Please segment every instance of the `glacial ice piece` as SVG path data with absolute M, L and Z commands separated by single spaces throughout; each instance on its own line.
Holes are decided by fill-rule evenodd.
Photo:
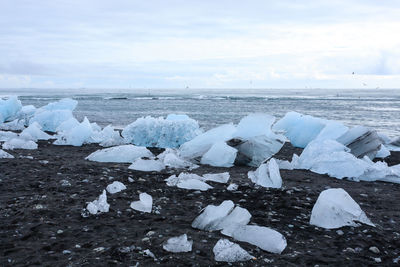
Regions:
M 324 120 L 325 124 L 325 126 L 318 135 L 315 139 L 322 140 L 320 141 L 330 139 L 335 140 L 347 132 L 349 128 L 341 123 L 336 121 L 332 121 Z
M 222 218 L 218 224 L 212 229 L 210 230 L 221 230 L 232 226 L 233 225 L 246 225 L 249 223 L 252 216 L 251 215 L 248 211 L 247 209 L 236 206 L 226 217 Z
M 0 142 L 4 142 L 18 137 L 18 134 L 13 132 L 5 131 L 1 131 L 0 129 Z
M 196 174 L 195 174 L 183 172 L 181 173 L 180 173 L 178 177 L 175 175 L 171 175 L 169 178 L 165 179 L 166 182 L 168 186 L 177 186 L 178 184 L 179 183 L 183 181 L 195 179 L 200 181 L 204 181 L 204 178 Z
M 286 160 L 281 160 L 277 159 L 276 161 L 279 167 L 279 169 L 291 170 L 300 168 L 299 161 L 299 156 L 296 154 L 294 154 L 293 153 L 291 162 Z
M 250 255 L 247 251 L 240 247 L 238 244 L 231 242 L 227 239 L 220 239 L 216 244 L 213 249 L 213 252 L 215 256 L 215 260 L 217 261 L 228 262 L 232 262 L 247 261 L 253 259 L 254 257 Z
M 224 142 L 223 141 L 219 141 L 219 142 L 214 143 L 208 151 L 202 156 L 201 160 L 201 164 L 207 164 L 212 166 L 221 167 L 232 167 L 236 157 L 237 151 L 236 149 L 229 146 Z
M 232 139 L 227 142 L 227 144 L 237 149 L 238 151 L 237 156 L 234 163 L 239 166 L 243 165 L 247 165 L 257 167 L 264 161 L 269 159 L 281 149 L 284 144 L 284 140 L 282 136 L 276 135 L 274 137 L 270 137 L 265 135 L 255 136 L 245 140 L 238 138 Z
M 177 183 L 176 186 L 179 188 L 193 190 L 207 191 L 209 189 L 213 188 L 213 187 L 202 181 L 197 179 L 185 179 L 187 180 L 182 180 Z
M 35 106 L 31 105 L 25 105 L 27 106 L 22 106 L 21 110 L 20 110 L 16 116 L 21 120 L 24 121 L 24 124 L 27 125 L 29 124 L 29 119 L 34 116 L 34 115 L 36 111 L 37 110 Z
M 104 149 L 98 150 L 94 152 L 84 159 L 92 161 L 103 162 L 126 163 L 131 163 L 137 159 L 144 157 L 151 158 L 154 156 L 148 149 L 144 147 L 140 147 L 132 145 L 121 145 Z
M 275 160 L 273 158 L 268 161 L 268 162 L 261 165 L 260 166 L 256 171 L 249 171 L 248 174 L 249 179 L 254 183 L 264 187 L 277 188 L 281 188 L 282 186 L 282 179 L 280 174 L 279 167 Z
M 122 183 L 118 181 L 114 181 L 111 185 L 110 183 L 106 188 L 107 192 L 109 192 L 111 194 L 117 193 L 126 189 L 126 186 Z
M 74 128 L 79 126 L 80 124 L 78 120 L 74 117 L 70 117 L 70 118 L 64 121 L 56 128 L 56 132 L 66 132 Z
M 181 168 L 185 168 L 194 169 L 199 167 L 199 166 L 190 162 L 180 158 L 175 150 L 168 148 L 165 151 L 157 156 L 159 159 L 163 161 L 164 165 L 170 168 L 175 168 L 177 169 Z
M 201 214 L 197 217 L 195 219 L 192 223 L 192 227 L 197 229 L 210 231 L 219 230 L 218 224 L 220 223 L 222 219 L 226 217 L 232 210 L 234 208 L 234 204 L 233 202 L 229 200 L 225 200 L 218 206 L 212 205 L 208 205 Z
M 35 122 L 39 123 L 44 131 L 56 132 L 57 127 L 58 127 L 64 122 L 74 117 L 71 110 L 48 110 L 38 109 L 33 117 L 29 120 L 29 124 L 31 124 Z
M 50 111 L 61 110 L 68 110 L 73 111 L 76 107 L 78 103 L 78 101 L 68 98 L 64 98 L 60 100 L 55 102 L 52 102 L 40 108 L 41 109 Z
M 229 172 L 224 172 L 222 173 L 213 173 L 215 174 L 208 173 L 210 174 L 205 174 L 202 176 L 205 182 L 206 181 L 210 181 L 220 183 L 227 183 L 230 177 L 230 176 Z
M 197 136 L 193 139 L 181 145 L 179 149 L 179 156 L 185 159 L 192 159 L 203 156 L 212 146 L 215 143 L 221 141 L 226 141 L 232 138 L 232 136 L 236 130 L 236 127 L 232 124 L 226 124 L 210 130 Z
M 225 228 L 220 232 L 223 234 L 231 237 L 236 240 L 249 243 L 258 247 L 266 251 L 279 254 L 286 248 L 287 244 L 285 237 L 281 234 L 271 228 L 253 225 L 232 225 L 229 227 Z
M 273 129 L 277 131 L 284 131 L 286 137 L 288 137 L 290 141 L 293 146 L 302 148 L 306 147 L 308 143 L 315 139 L 320 133 L 327 123 L 324 120 L 307 115 L 305 115 L 295 112 L 288 112 L 282 119 L 275 123 Z
M 28 140 L 31 140 L 36 142 L 38 140 L 48 140 L 52 138 L 54 138 L 41 130 L 41 126 L 36 122 L 34 122 L 21 132 L 20 137 L 21 138 Z
M 380 150 L 376 153 L 375 157 L 378 158 L 382 158 L 382 159 L 387 157 L 391 155 L 391 154 L 389 150 L 386 146 L 382 144 Z
M 4 151 L 5 150 L 0 149 L 0 159 L 9 159 L 14 158 L 14 156 Z
M 190 252 L 192 249 L 193 240 L 188 240 L 186 234 L 183 234 L 183 235 L 175 237 L 169 238 L 166 243 L 163 244 L 163 249 L 167 251 L 175 253 L 186 252 Z
M 11 96 L 5 100 L 0 98 L 0 123 L 2 123 L 9 120 L 9 119 L 13 117 L 21 110 L 22 106 L 21 102 L 20 101 L 16 96 Z
M 95 131 L 93 136 L 92 137 L 94 141 L 95 142 L 100 144 L 100 146 L 107 147 L 121 145 L 125 144 L 125 140 L 121 137 L 119 132 L 114 129 L 111 125 L 107 125 L 104 129 L 99 131 Z M 93 123 L 92 126 L 93 128 Z
M 139 196 L 140 201 L 135 201 L 131 203 L 130 207 L 135 210 L 148 213 L 151 213 L 153 200 L 151 196 L 149 194 L 145 193 L 141 193 Z
M 123 129 L 122 134 L 126 141 L 136 145 L 149 147 L 172 148 L 178 147 L 182 144 L 191 140 L 201 132 L 199 128 L 198 122 L 186 116 L 180 115 L 170 115 L 166 119 L 162 118 L 154 118 L 149 116 L 144 118 L 140 118 Z
M 231 183 L 227 188 L 228 191 L 236 191 L 238 189 L 238 185 L 234 183 Z
M 355 156 L 359 158 L 363 158 L 364 156 L 368 156 L 372 160 L 380 149 L 382 144 L 382 141 L 379 136 L 375 130 L 371 130 L 365 127 L 361 126 L 357 126 L 347 131 L 344 135 L 340 136 L 337 140 L 338 142 L 343 144 L 349 148 L 351 153 Z
M 242 118 L 238 125 L 237 124 L 237 129 L 233 135 L 234 137 L 238 137 L 246 140 L 256 136 L 270 136 L 272 137 L 276 134 L 272 133 L 271 127 L 275 120 L 275 117 L 267 114 L 259 113 L 254 113 Z
M 67 131 L 64 131 L 60 133 L 60 135 L 54 143 L 56 145 L 64 145 L 81 146 L 84 144 L 93 142 L 92 136 L 93 134 L 93 130 L 91 125 L 88 119 L 85 117 L 83 121 L 77 126 Z
M 358 226 L 357 221 L 371 226 L 375 226 L 361 209 L 359 205 L 355 202 L 347 192 L 341 188 L 336 188 L 334 189 L 328 189 L 321 192 L 313 208 L 310 220 L 310 224 L 329 229 L 339 228 L 345 226 Z
M 34 142 L 30 140 L 27 140 L 19 138 L 13 138 L 3 143 L 2 148 L 7 150 L 20 149 L 24 149 L 33 150 L 38 148 L 38 145 Z
M 139 158 L 135 160 L 134 160 L 132 164 L 128 167 L 129 169 L 141 171 L 146 172 L 159 172 L 165 168 L 165 165 L 159 160 L 149 159 L 145 159 Z
M 0 130 L 15 131 L 20 131 L 25 129 L 24 121 L 19 119 L 15 119 L 15 120 L 5 123 L 0 123 Z
M 89 203 L 88 204 L 86 208 L 91 214 L 95 214 L 103 212 L 108 212 L 109 210 L 110 205 L 107 203 L 107 199 L 106 190 L 103 190 L 102 194 L 95 200 Z

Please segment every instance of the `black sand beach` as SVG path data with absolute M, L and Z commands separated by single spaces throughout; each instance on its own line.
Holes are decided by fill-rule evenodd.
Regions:
M 281 170 L 283 189 L 267 189 L 254 186 L 247 177 L 248 167 L 218 168 L 202 166 L 192 172 L 204 174 L 229 171 L 232 182 L 239 184 L 238 191 L 226 191 L 226 185 L 209 182 L 214 188 L 205 192 L 197 192 L 167 186 L 163 180 L 173 174 L 179 174 L 182 170 L 171 170 L 158 173 L 145 173 L 127 169 L 128 164 L 113 164 L 90 162 L 83 159 L 100 147 L 96 145 L 86 145 L 79 147 L 51 145 L 47 142 L 40 142 L 37 150 L 11 150 L 16 159 L 0 159 L 0 266 L 111 266 L 115 265 L 130 266 L 194 266 L 227 265 L 214 261 L 213 246 L 223 235 L 218 232 L 206 232 L 191 228 L 191 223 L 201 210 L 210 204 L 219 204 L 224 200 L 229 200 L 249 210 L 252 215 L 250 223 L 273 228 L 283 234 L 287 240 L 287 247 L 281 255 L 267 253 L 250 244 L 237 242 L 256 259 L 246 262 L 233 264 L 248 266 L 298 266 L 333 265 L 337 266 L 394 265 L 400 258 L 400 207 L 397 202 L 400 198 L 400 185 L 381 182 L 356 182 L 336 179 L 302 170 Z M 326 188 L 344 188 L 361 207 L 376 226 L 344 227 L 339 230 L 327 230 L 309 225 L 311 210 L 320 192 Z M 128 189 L 113 195 L 108 194 L 109 212 L 89 216 L 83 211 L 87 203 L 97 198 L 111 181 L 121 181 Z M 193 252 L 173 254 L 162 249 L 162 244 L 169 238 L 185 233 L 193 242 Z M 151 214 L 138 212 L 128 208 L 131 202 L 137 200 L 140 192 L 145 192 L 153 196 L 153 210 Z M 276 157 L 283 159 L 290 159 L 294 149 L 286 145 Z M 392 165 L 400 163 L 400 153 L 393 153 L 387 161 Z M 146 248 L 155 254 L 155 259 L 144 254 Z M 374 245 L 379 251 L 370 251 Z M 129 183 L 128 176 L 135 180 Z

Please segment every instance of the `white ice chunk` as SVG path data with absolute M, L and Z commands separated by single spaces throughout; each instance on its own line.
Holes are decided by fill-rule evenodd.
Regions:
M 20 137 L 27 140 L 37 141 L 38 140 L 48 140 L 52 138 L 54 138 L 41 130 L 41 126 L 36 122 L 34 122 L 21 132 Z
M 22 105 L 20 100 L 18 100 L 17 96 L 11 96 L 6 99 L 5 100 L 0 98 L 0 123 L 2 123 L 10 119 L 16 115 L 21 109 Z
M 209 189 L 213 188 L 213 187 L 202 181 L 197 179 L 189 179 L 185 180 L 182 180 L 178 182 L 176 186 L 179 188 L 193 190 L 207 191 Z
M 330 139 L 334 140 L 338 138 L 348 131 L 349 128 L 341 123 L 336 121 L 325 121 L 325 126 L 321 131 L 316 138 L 316 139 L 321 140 L 325 140 Z
M 229 146 L 224 142 L 223 141 L 219 141 L 219 142 L 214 143 L 208 151 L 202 156 L 201 160 L 201 164 L 207 164 L 212 166 L 223 167 L 232 167 L 236 157 L 237 151 L 236 149 Z
M 321 192 L 313 208 L 310 220 L 310 224 L 329 229 L 339 228 L 345 226 L 358 226 L 357 221 L 371 226 L 375 226 L 361 209 L 359 205 L 355 202 L 347 192 L 341 188 L 336 188 L 334 189 L 328 189 Z
M 227 124 L 214 128 L 204 133 L 197 136 L 193 139 L 181 145 L 179 152 L 179 156 L 185 159 L 191 159 L 203 156 L 211 147 L 215 143 L 221 141 L 226 141 L 232 138 L 232 136 L 236 130 L 236 127 L 232 124 Z
M 377 153 L 375 157 L 378 158 L 385 158 L 391 155 L 391 154 L 389 150 L 386 146 L 382 145 L 381 146 L 381 147 L 379 151 Z
M 143 212 L 150 213 L 152 209 L 152 205 L 153 201 L 152 197 L 149 194 L 145 193 L 141 193 L 139 196 L 140 201 L 135 201 L 131 203 L 130 207 L 135 210 Z
M 178 147 L 182 144 L 191 140 L 201 132 L 199 128 L 198 122 L 186 116 L 169 115 L 168 119 L 161 118 L 154 118 L 149 116 L 144 118 L 140 118 L 131 124 L 125 127 L 121 134 L 127 141 L 136 145 L 149 147 L 174 148 Z
M 249 171 L 248 174 L 249 179 L 254 183 L 264 187 L 279 188 L 283 187 L 282 186 L 282 179 L 280 174 L 279 167 L 275 160 L 273 158 L 268 161 L 268 162 L 261 165 L 260 166 L 256 171 Z
M 79 121 L 76 118 L 72 117 L 68 119 L 64 121 L 56 128 L 56 132 L 61 132 L 68 131 L 80 125 Z
M 165 179 L 166 182 L 168 186 L 177 186 L 177 184 L 183 181 L 195 179 L 200 181 L 204 181 L 204 178 L 196 174 L 181 172 L 178 177 L 175 175 L 171 175 L 169 178 Z
M 229 172 L 224 172 L 222 173 L 217 173 L 213 174 L 209 173 L 210 174 L 205 174 L 203 175 L 203 179 L 206 181 L 210 181 L 220 183 L 227 183 L 230 177 L 230 176 Z
M 10 140 L 14 138 L 17 138 L 18 136 L 18 134 L 13 132 L 5 131 L 0 131 L 0 142 L 2 142 Z
M 91 125 L 88 119 L 85 117 L 83 121 L 77 126 L 67 131 L 64 131 L 60 133 L 60 135 L 54 143 L 56 145 L 63 145 L 82 146 L 83 144 L 92 143 L 93 139 L 91 138 L 93 134 L 93 130 Z
M 96 214 L 99 212 L 108 212 L 109 210 L 110 205 L 107 203 L 107 199 L 106 190 L 103 190 L 102 194 L 95 200 L 89 203 L 88 204 L 86 208 L 91 214 Z
M 117 193 L 126 189 L 126 186 L 122 183 L 118 181 L 114 181 L 111 185 L 110 183 L 106 188 L 107 192 L 109 192 L 111 194 Z
M 246 242 L 256 246 L 266 251 L 279 254 L 286 248 L 287 244 L 285 237 L 281 234 L 271 228 L 253 225 L 233 225 L 230 227 L 226 228 L 221 231 L 222 234 L 229 236 L 239 241 Z
M 144 157 L 152 158 L 154 156 L 148 149 L 144 147 L 140 147 L 132 145 L 122 145 L 120 146 L 112 147 L 104 149 L 98 150 L 89 155 L 86 159 L 91 161 L 104 162 L 127 163 L 131 163 L 137 159 Z
M 14 156 L 4 151 L 5 150 L 0 149 L 0 159 L 9 159 L 14 158 Z
M 192 227 L 198 229 L 210 231 L 221 229 L 218 226 L 221 221 L 224 218 L 231 212 L 234 207 L 234 203 L 233 202 L 229 200 L 225 200 L 218 206 L 212 205 L 208 205 L 201 214 L 197 217 L 195 219 L 192 224 Z
M 252 216 L 251 215 L 248 211 L 247 209 L 236 206 L 230 213 L 219 222 L 217 226 L 215 226 L 213 230 L 221 230 L 226 228 L 231 227 L 234 225 L 246 225 L 249 223 Z
M 76 107 L 78 103 L 78 101 L 68 98 L 64 98 L 60 100 L 55 102 L 52 102 L 40 108 L 41 109 L 52 111 L 57 110 L 68 110 L 73 111 Z
M 119 132 L 114 129 L 111 125 L 107 125 L 103 130 L 95 132 L 93 136 L 92 137 L 94 141 L 104 147 L 108 147 L 112 146 L 123 145 L 126 141 L 121 137 Z M 93 128 L 93 123 L 92 126 Z
M 228 191 L 236 191 L 238 189 L 238 185 L 234 183 L 230 184 L 227 188 Z
M 299 156 L 296 154 L 294 154 L 293 153 L 291 162 L 290 162 L 286 160 L 279 160 L 277 159 L 276 161 L 280 169 L 291 170 L 299 168 Z
M 254 258 L 254 257 L 249 254 L 248 252 L 241 248 L 238 244 L 231 242 L 227 239 L 220 239 L 216 244 L 213 249 L 213 252 L 215 256 L 215 260 L 217 261 L 228 262 L 232 262 L 247 261 Z
M 183 235 L 175 237 L 169 238 L 165 244 L 163 244 L 163 249 L 167 251 L 175 253 L 186 252 L 190 252 L 192 249 L 193 240 L 188 240 L 186 234 L 183 234 Z
M 165 151 L 156 157 L 163 161 L 164 165 L 169 167 L 170 168 L 177 168 L 175 169 L 181 168 L 185 168 L 194 169 L 199 167 L 199 166 L 190 162 L 180 158 L 175 150 L 168 148 Z
M 3 142 L 2 148 L 7 150 L 20 149 L 24 149 L 33 150 L 38 148 L 38 145 L 34 142 L 30 140 L 27 140 L 18 138 L 14 138 L 10 140 L 9 140 L 4 143 Z
M 4 123 L 0 123 L 0 130 L 16 131 L 20 131 L 25 129 L 24 121 L 19 119 L 16 119 L 10 122 Z
M 160 160 L 148 159 L 144 159 L 141 158 L 134 160 L 132 164 L 128 167 L 129 169 L 141 171 L 146 172 L 150 172 L 154 171 L 155 172 L 159 172 L 165 168 L 165 166 Z
M 267 114 L 259 113 L 254 113 L 256 114 L 251 114 L 241 119 L 241 120 L 237 126 L 237 131 L 232 135 L 235 137 L 239 137 L 244 139 L 248 139 L 252 137 L 263 135 L 270 136 L 274 135 L 271 130 L 271 127 L 275 120 L 275 117 Z
M 56 132 L 56 129 L 64 122 L 74 117 L 71 110 L 46 110 L 38 109 L 33 117 L 29 120 L 29 124 L 31 124 L 35 122 L 39 123 L 44 131 Z

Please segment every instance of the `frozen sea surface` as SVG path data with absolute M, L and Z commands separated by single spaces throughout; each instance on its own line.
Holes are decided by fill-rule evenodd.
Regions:
M 140 90 L 128 89 L 101 90 L 77 89 L 72 90 L 28 89 L 1 89 L 0 95 L 18 95 L 23 105 L 33 104 L 37 107 L 41 106 L 64 97 L 70 97 L 79 101 L 78 107 L 74 112 L 77 118 L 81 121 L 85 115 L 92 121 L 104 126 L 110 123 L 117 127 L 122 128 L 140 117 L 147 116 L 159 117 L 174 113 L 183 113 L 198 121 L 202 127 L 206 130 L 221 124 L 231 122 L 238 123 L 241 118 L 250 113 L 257 112 L 263 112 L 281 118 L 289 111 L 296 111 L 300 113 L 342 122 L 348 126 L 361 125 L 374 128 L 393 137 L 400 131 L 400 89 L 326 90 L 321 89 L 259 90 L 254 89 L 245 90 L 229 89 L 219 90 L 194 90 L 190 89 L 172 90 L 162 90 L 144 89 Z

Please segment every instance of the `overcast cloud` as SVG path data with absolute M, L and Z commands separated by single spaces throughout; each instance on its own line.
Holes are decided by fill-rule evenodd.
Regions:
M 400 1 L 375 0 L 317 1 L 296 1 L 292 0 L 266 1 L 205 0 L 201 1 L 69 0 L 42 0 L 38 1 L 2 0 L 0 4 L 0 88 L 34 87 L 39 88 L 184 88 L 188 86 L 192 88 L 352 88 L 400 88 Z

